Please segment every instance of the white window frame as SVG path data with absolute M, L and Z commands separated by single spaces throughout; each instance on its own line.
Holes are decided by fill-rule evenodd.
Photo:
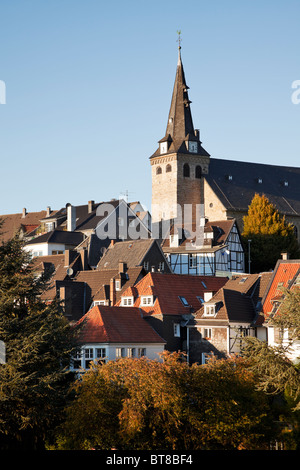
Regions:
M 167 142 L 161 142 L 160 145 L 160 153 L 163 154 L 167 153 L 168 147 Z
M 203 331 L 203 338 L 206 339 L 211 339 L 212 337 L 212 328 L 206 327 L 208 328 L 204 328 Z
M 159 262 L 158 269 L 161 271 L 165 270 L 164 269 L 164 262 L 162 261 L 163 262 Z
M 115 352 L 116 350 L 116 359 L 122 358 L 126 356 L 125 352 L 125 348 L 123 347 L 116 347 Z
M 107 305 L 107 301 L 105 300 L 95 300 L 97 301 L 93 301 L 92 306 L 93 307 L 97 305 L 105 305 L 103 306 Z
M 150 269 L 149 268 L 149 262 L 148 261 L 144 261 L 143 264 L 143 268 L 146 270 Z
M 107 354 L 106 352 L 106 348 L 100 347 L 101 348 L 97 347 L 95 349 L 95 360 L 99 363 L 106 363 Z
M 202 353 L 201 356 L 201 364 L 204 365 L 208 363 L 212 358 L 214 356 L 212 352 L 208 353 Z
M 146 348 L 138 348 L 138 352 L 137 357 L 140 358 L 144 356 L 146 356 Z
M 132 358 L 136 357 L 136 348 L 134 347 L 128 347 L 127 350 L 127 356 L 128 358 Z
M 174 337 L 179 337 L 181 336 L 180 331 L 180 323 L 174 323 L 173 326 Z
M 134 300 L 133 296 L 130 296 L 126 297 L 122 297 L 122 306 L 127 306 L 125 307 L 132 306 L 134 305 Z
M 216 314 L 216 308 L 215 304 L 208 304 L 204 305 L 204 316 L 209 317 L 214 317 Z
M 153 296 L 141 296 L 141 306 L 153 306 Z
M 189 256 L 189 267 L 192 268 L 196 268 L 197 266 L 197 255 L 195 254 L 191 254 L 187 255 Z

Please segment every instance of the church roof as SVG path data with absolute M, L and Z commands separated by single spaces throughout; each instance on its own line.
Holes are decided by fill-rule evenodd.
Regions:
M 210 158 L 209 173 L 205 178 L 224 206 L 229 210 L 247 211 L 255 194 L 264 194 L 269 200 L 282 214 L 295 216 L 300 214 L 300 197 L 299 186 L 300 168 L 229 160 Z
M 190 153 L 187 148 L 186 143 L 188 141 L 193 141 L 198 142 L 198 148 L 197 155 L 201 155 L 210 156 L 201 145 L 199 138 L 199 132 L 194 130 L 194 128 L 190 105 L 191 102 L 188 95 L 188 90 L 189 88 L 186 83 L 184 70 L 181 58 L 180 47 L 179 48 L 178 60 L 175 80 L 172 97 L 169 113 L 167 126 L 165 136 L 158 142 L 168 141 L 169 145 L 167 153 Z M 150 158 L 160 155 L 159 148 Z

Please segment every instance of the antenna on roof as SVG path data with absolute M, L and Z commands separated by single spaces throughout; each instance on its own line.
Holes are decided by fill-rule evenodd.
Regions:
M 119 199 L 124 199 L 126 203 L 127 202 L 128 204 L 128 200 L 129 194 L 133 194 L 134 193 L 127 191 L 129 190 L 125 190 L 125 192 L 121 193 L 120 194 Z

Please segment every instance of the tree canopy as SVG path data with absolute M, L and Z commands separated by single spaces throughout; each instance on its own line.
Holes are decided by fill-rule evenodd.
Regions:
M 48 287 L 49 279 L 44 276 L 36 277 L 32 269 L 29 255 L 24 251 L 22 242 L 17 236 L 0 246 L 0 338 L 5 344 L 6 362 L 0 365 L 0 449 L 35 449 L 43 447 L 48 434 L 55 426 L 65 406 L 70 383 L 75 379 L 69 370 L 70 359 L 76 348 L 75 330 L 73 331 L 64 316 L 58 301 L 54 300 L 51 304 L 46 304 L 40 300 L 40 294 Z
M 119 450 L 156 450 L 237 449 L 268 448 L 268 443 L 275 430 L 268 402 L 264 394 L 255 390 L 254 377 L 239 360 L 216 361 L 209 365 L 204 366 L 196 364 L 190 366 L 176 353 L 164 353 L 162 361 L 144 358 L 136 359 L 125 358 L 99 365 L 95 365 L 76 382 L 75 389 L 76 396 L 67 411 L 67 417 L 58 440 L 61 449 L 108 449 L 115 448 Z
M 251 240 L 250 248 L 251 266 L 251 272 L 261 272 L 273 269 L 282 252 L 288 252 L 291 258 L 296 258 L 300 257 L 299 245 L 295 235 L 293 225 L 287 222 L 284 216 L 281 216 L 279 212 L 273 204 L 269 202 L 268 198 L 264 195 L 255 194 L 248 209 L 247 215 L 243 218 L 244 226 L 242 236 L 246 251 L 248 251 L 248 240 Z

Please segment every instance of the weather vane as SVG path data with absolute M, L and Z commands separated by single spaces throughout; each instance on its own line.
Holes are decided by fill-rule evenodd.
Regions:
M 179 44 L 179 49 L 181 49 L 181 40 L 182 42 L 181 35 L 181 30 L 179 30 L 178 32 L 177 30 L 178 37 L 177 41 Z

